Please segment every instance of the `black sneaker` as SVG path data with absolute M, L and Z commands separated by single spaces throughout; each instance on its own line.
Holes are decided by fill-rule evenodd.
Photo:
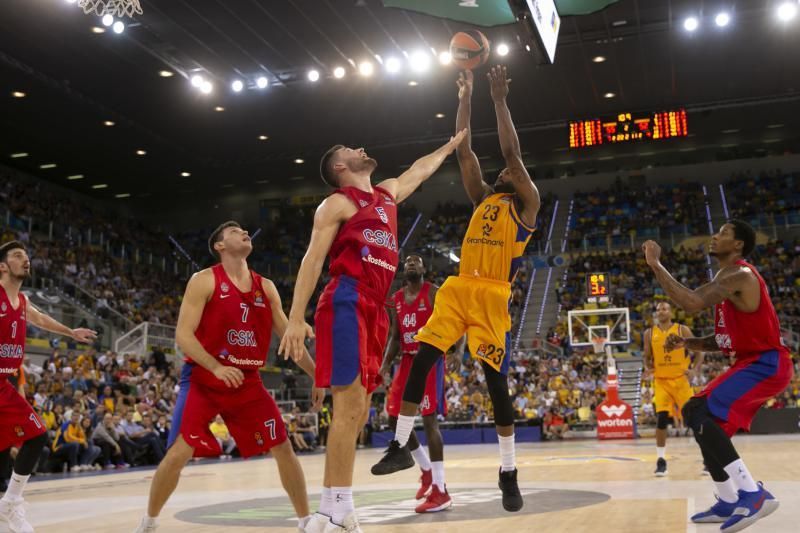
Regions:
M 392 440 L 384 454 L 383 458 L 371 468 L 372 475 L 385 475 L 390 474 L 413 467 L 415 463 L 407 446 L 400 446 L 398 440 Z
M 523 500 L 517 482 L 517 477 L 518 469 L 511 471 L 500 471 L 498 484 L 502 494 L 502 500 L 503 508 L 509 512 L 515 512 L 520 510 L 523 506 Z
M 654 473 L 656 477 L 663 477 L 667 475 L 667 463 L 665 459 L 659 458 L 657 461 L 657 467 Z

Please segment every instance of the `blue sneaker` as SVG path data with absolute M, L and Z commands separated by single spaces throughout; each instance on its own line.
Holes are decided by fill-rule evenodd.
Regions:
M 763 483 L 759 482 L 759 490 L 755 492 L 738 491 L 739 499 L 731 516 L 720 528 L 721 532 L 730 533 L 737 532 L 751 525 L 757 521 L 771 514 L 778 508 L 779 504 L 778 500 L 769 492 L 763 487 Z
M 695 523 L 722 523 L 727 521 L 732 515 L 736 507 L 737 503 L 729 503 L 717 498 L 717 502 L 707 510 L 693 515 L 690 520 Z

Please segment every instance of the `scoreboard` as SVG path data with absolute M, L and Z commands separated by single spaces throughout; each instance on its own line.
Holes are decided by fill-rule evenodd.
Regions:
M 636 141 L 649 140 L 661 140 L 688 136 L 687 115 L 685 108 L 672 111 L 666 111 L 649 114 L 621 113 L 614 119 L 594 119 L 569 123 L 569 148 L 577 148 Z
M 610 282 L 608 273 L 591 273 L 586 276 L 587 297 L 587 301 L 594 303 L 605 303 L 609 301 L 610 291 Z

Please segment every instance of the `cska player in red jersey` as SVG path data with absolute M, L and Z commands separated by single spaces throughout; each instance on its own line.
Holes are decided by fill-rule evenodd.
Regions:
M 30 261 L 24 245 L 16 240 L 0 244 L 0 472 L 5 471 L 9 463 L 11 447 L 22 444 L 17 455 L 8 488 L 0 502 L 0 525 L 4 525 L 13 533 L 27 533 L 35 531 L 25 518 L 22 493 L 43 448 L 47 444 L 46 429 L 43 421 L 26 400 L 22 392 L 9 383 L 8 378 L 20 371 L 23 362 L 27 325 L 31 324 L 47 331 L 70 337 L 85 344 L 97 338 L 96 332 L 88 329 L 71 329 L 36 309 L 20 290 L 23 283 L 30 275 Z
M 398 354 L 402 354 L 400 365 L 391 382 L 386 405 L 391 431 L 395 430 L 404 392 L 414 358 L 419 348 L 419 344 L 414 337 L 431 316 L 438 286 L 424 280 L 425 269 L 423 259 L 417 255 L 409 255 L 404 262 L 405 284 L 392 297 L 393 307 L 390 333 L 385 356 L 380 371 L 380 375 L 388 377 Z M 446 489 L 443 456 L 443 441 L 438 425 L 437 415 L 447 416 L 447 406 L 444 395 L 445 358 L 441 357 L 428 374 L 423 398 L 420 407 L 430 457 L 420 444 L 414 431 L 410 435 L 408 448 L 421 470 L 421 486 L 416 495 L 416 500 L 425 499 L 415 510 L 420 513 L 441 511 L 451 507 L 452 501 Z M 462 337 L 457 343 L 453 352 L 453 358 L 459 362 L 464 352 L 466 337 Z
M 763 403 L 785 390 L 793 375 L 793 366 L 790 354 L 782 340 L 779 322 L 765 283 L 755 267 L 745 261 L 755 247 L 755 231 L 747 223 L 739 220 L 729 220 L 711 239 L 708 252 L 718 260 L 720 269 L 712 281 L 694 290 L 688 289 L 673 278 L 660 262 L 661 249 L 654 241 L 647 241 L 643 246 L 646 260 L 667 296 L 688 312 L 694 313 L 713 306 L 715 310 L 715 334 L 702 338 L 684 338 L 672 333 L 665 341 L 665 351 L 683 347 L 689 350 L 706 351 L 720 351 L 736 358 L 730 368 L 707 385 L 704 390 L 689 400 L 682 409 L 684 419 L 691 428 L 700 447 L 706 467 L 715 483 L 718 502 L 708 510 L 691 516 L 692 521 L 700 523 L 713 522 L 722 523 L 720 530 L 727 533 L 742 530 L 777 509 L 778 501 L 760 483 L 756 483 L 732 444 L 731 437 L 740 429 L 749 430 L 752 419 Z
M 465 134 L 465 129 L 434 152 L 419 159 L 402 175 L 373 186 L 370 178 L 378 163 L 361 148 L 355 149 L 336 144 L 323 155 L 320 166 L 321 178 L 336 191 L 321 203 L 315 214 L 309 246 L 298 272 L 288 326 L 278 351 L 296 358 L 305 350 L 304 339 L 314 337 L 313 329 L 305 322 L 306 308 L 319 279 L 326 255 L 330 256 L 330 281 L 320 297 L 315 317 L 316 334 L 316 385 L 331 388 L 333 397 L 333 416 L 328 439 L 321 506 L 305 530 L 310 532 L 360 531 L 354 509 L 351 489 L 355 454 L 354 443 L 368 416 L 372 391 L 382 382 L 379 370 L 389 327 L 385 304 L 398 264 L 397 223 L 397 204 L 403 201 L 439 168 L 447 156 L 452 153 Z
M 187 285 L 179 314 L 176 335 L 177 344 L 187 356 L 181 373 L 180 386 L 168 442 L 169 450 L 159 465 L 151 485 L 147 514 L 141 521 L 136 533 L 149 533 L 156 530 L 156 518 L 177 485 L 182 469 L 192 457 L 220 456 L 221 450 L 208 424 L 218 413 L 222 416 L 244 458 L 271 451 L 276 461 L 281 481 L 296 512 L 302 528 L 309 519 L 309 508 L 303 471 L 288 439 L 281 412 L 261 381 L 259 370 L 265 362 L 273 331 L 279 335 L 284 333 L 287 322 L 276 287 L 273 282 L 248 269 L 247 258 L 253 249 L 250 236 L 237 222 L 229 221 L 219 226 L 209 238 L 209 251 L 220 263 L 193 275 Z M 314 377 L 314 364 L 307 351 L 299 351 L 293 359 L 310 376 Z M 312 398 L 313 407 L 319 408 L 325 391 L 315 387 Z

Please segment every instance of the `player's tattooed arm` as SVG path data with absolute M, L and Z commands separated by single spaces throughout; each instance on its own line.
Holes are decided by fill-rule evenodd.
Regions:
M 470 199 L 477 206 L 487 196 L 492 193 L 492 188 L 484 181 L 478 158 L 472 149 L 471 142 L 471 99 L 473 84 L 473 73 L 468 70 L 459 74 L 457 82 L 459 102 L 456 118 L 456 131 L 468 130 L 463 140 L 458 146 L 456 152 L 463 184 Z
M 695 337 L 685 339 L 685 346 L 687 350 L 699 352 L 715 352 L 719 351 L 719 347 L 717 343 L 715 335 L 711 335 L 699 338 Z

